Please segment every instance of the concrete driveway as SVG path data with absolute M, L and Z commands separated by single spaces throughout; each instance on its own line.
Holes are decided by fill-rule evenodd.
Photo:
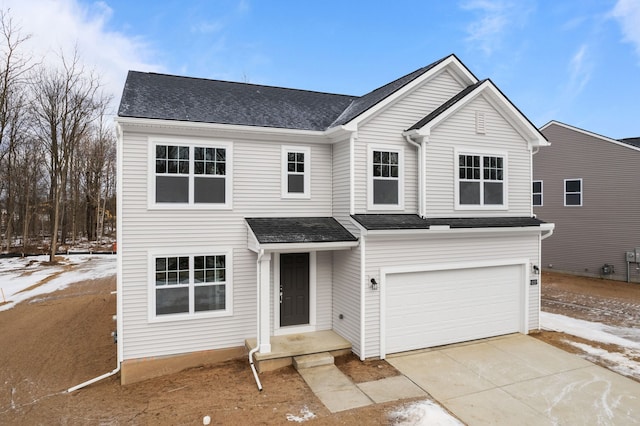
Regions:
M 386 360 L 468 425 L 597 425 L 627 425 L 640 424 L 640 383 L 593 364 L 573 354 L 568 353 L 529 336 L 516 334 L 469 343 L 449 346 L 438 349 L 390 356 Z

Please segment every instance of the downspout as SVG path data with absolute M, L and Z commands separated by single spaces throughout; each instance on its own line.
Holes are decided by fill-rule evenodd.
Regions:
M 249 351 L 248 358 L 249 358 L 250 366 L 252 371 L 259 391 L 262 391 L 263 388 L 259 379 L 254 363 L 253 359 L 253 355 L 259 350 L 260 346 L 260 320 L 261 316 L 259 311 L 260 299 L 261 286 L 260 279 L 261 274 L 260 271 L 261 266 L 260 265 L 261 259 L 264 254 L 264 249 L 260 249 L 260 251 L 258 254 L 256 265 L 257 279 L 257 303 L 258 307 L 257 312 L 257 326 L 256 347 Z
M 352 132 L 350 136 L 349 143 L 349 181 L 349 192 L 350 190 L 349 198 L 350 202 L 349 209 L 349 214 L 351 215 L 355 214 L 355 150 L 355 132 Z
M 404 135 L 406 142 L 416 147 L 418 159 L 418 213 L 421 218 L 425 218 L 425 211 L 426 209 L 424 203 L 424 175 L 423 171 L 424 163 L 423 152 L 424 154 L 424 142 L 423 140 L 422 145 L 416 142 L 407 134 Z
M 360 305 L 360 361 L 365 361 L 366 357 L 365 347 L 366 343 L 365 335 L 366 331 L 366 317 L 365 319 L 366 311 L 365 307 L 366 305 L 366 300 L 367 282 L 365 274 L 366 270 L 366 235 L 361 231 L 360 240 L 360 270 L 361 282 Z

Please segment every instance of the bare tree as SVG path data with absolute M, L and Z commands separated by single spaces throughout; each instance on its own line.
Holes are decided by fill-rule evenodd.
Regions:
M 80 63 L 76 52 L 69 61 L 62 54 L 62 68 L 53 70 L 41 66 L 34 75 L 32 81 L 33 100 L 31 109 L 36 137 L 40 140 L 47 152 L 50 191 L 51 213 L 51 229 L 50 262 L 54 262 L 58 244 L 58 236 L 62 223 L 64 194 L 67 188 L 72 161 L 78 150 L 80 142 L 87 136 L 90 126 L 98 117 L 108 99 L 101 93 L 99 80 L 93 72 L 87 72 Z
M 10 250 L 16 212 L 16 180 L 20 177 L 15 166 L 18 161 L 19 146 L 24 137 L 24 112 L 26 103 L 24 96 L 26 82 L 25 78 L 26 74 L 32 67 L 30 59 L 21 55 L 20 47 L 30 37 L 20 35 L 7 11 L 0 10 L 0 171 L 0 193 L 4 195 L 5 226 L 4 233 L 6 249 Z M 0 249 L 3 243 L 0 239 Z

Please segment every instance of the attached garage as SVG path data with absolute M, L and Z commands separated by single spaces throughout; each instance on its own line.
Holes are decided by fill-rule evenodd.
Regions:
M 458 265 L 426 270 L 417 266 L 403 271 L 392 268 L 383 271 L 383 281 L 381 299 L 381 355 L 389 354 L 517 332 L 526 332 L 525 317 L 525 262 L 504 261 L 488 265 Z

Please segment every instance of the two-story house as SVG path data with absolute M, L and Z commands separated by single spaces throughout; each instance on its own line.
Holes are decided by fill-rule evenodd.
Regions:
M 534 180 L 532 184 L 534 213 L 543 220 L 554 222 L 558 226 L 554 236 L 543 243 L 542 267 L 561 272 L 635 282 L 640 282 L 640 195 L 640 137 L 617 140 L 557 121 L 552 121 L 542 126 L 541 131 L 553 145 L 534 157 Z
M 138 72 L 128 74 L 117 119 L 119 129 L 118 230 L 118 355 L 124 383 L 197 364 L 246 354 L 246 338 L 258 359 L 268 359 L 278 340 L 337 337 L 363 360 L 393 353 L 517 332 L 526 333 L 539 327 L 540 282 L 539 273 L 541 240 L 552 233 L 553 225 L 533 218 L 531 192 L 532 154 L 549 142 L 490 80 L 479 80 L 453 54 L 359 97 L 249 84 Z

